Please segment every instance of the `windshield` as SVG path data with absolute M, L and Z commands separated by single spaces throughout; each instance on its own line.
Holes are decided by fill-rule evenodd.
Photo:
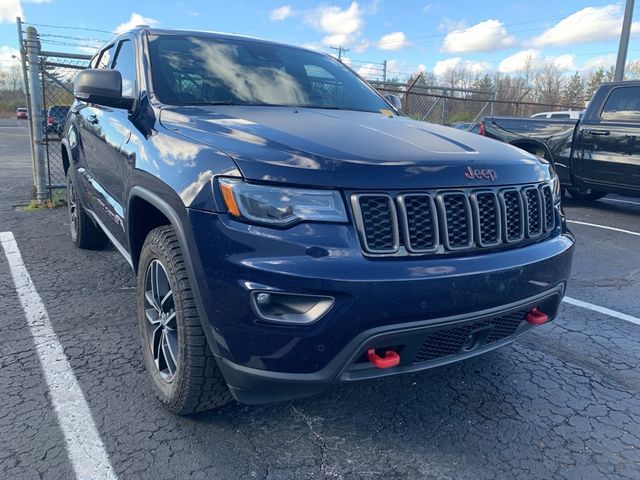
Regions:
M 149 37 L 154 92 L 161 102 L 176 105 L 220 104 L 237 105 L 271 105 L 353 110 L 377 112 L 390 107 L 369 86 L 338 61 L 328 56 L 295 48 L 239 39 L 222 39 L 204 36 L 192 36 L 157 35 Z

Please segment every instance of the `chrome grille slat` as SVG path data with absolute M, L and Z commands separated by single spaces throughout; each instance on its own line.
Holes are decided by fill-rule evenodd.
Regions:
M 413 253 L 423 253 L 432 252 L 437 249 L 439 242 L 439 238 L 438 217 L 434 200 L 430 195 L 424 194 L 407 194 L 398 196 L 398 202 L 400 207 L 401 217 L 404 221 L 403 228 L 406 249 Z
M 460 192 L 446 192 L 438 195 L 437 200 L 440 216 L 440 221 L 442 233 L 442 242 L 447 250 L 455 251 L 470 248 L 473 242 L 472 221 L 470 204 L 467 194 Z
M 519 191 L 515 189 L 506 189 L 499 192 L 503 217 L 504 235 L 504 241 L 507 243 L 512 243 L 520 241 L 524 238 L 524 226 L 523 203 L 521 195 Z
M 556 225 L 556 210 L 551 189 L 547 184 L 507 187 L 431 191 L 387 193 L 355 193 L 351 195 L 351 203 L 356 224 L 364 253 L 373 256 L 389 256 L 445 253 L 450 252 L 481 251 L 490 247 L 504 248 L 539 240 L 549 235 Z
M 356 223 L 362 241 L 367 252 L 374 253 L 389 254 L 397 251 L 399 246 L 399 236 L 397 215 L 393 200 L 389 195 L 383 194 L 360 194 L 352 196 L 352 205 L 354 210 Z
M 540 189 L 544 206 L 544 231 L 547 232 L 551 230 L 555 227 L 555 211 L 553 203 L 553 195 L 551 187 L 547 185 L 542 185 Z
M 473 207 L 474 223 L 477 244 L 482 247 L 486 247 L 498 245 L 501 241 L 502 223 L 501 225 L 500 205 L 497 197 L 495 193 L 491 191 L 481 191 L 471 193 L 471 202 Z
M 526 211 L 526 233 L 529 238 L 534 238 L 542 234 L 543 228 L 543 218 L 544 213 L 541 202 L 540 191 L 535 187 L 525 187 L 522 191 L 525 209 Z

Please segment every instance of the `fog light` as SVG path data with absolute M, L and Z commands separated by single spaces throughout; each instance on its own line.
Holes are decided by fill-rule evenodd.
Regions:
M 257 304 L 261 305 L 265 305 L 269 303 L 271 300 L 271 295 L 268 293 L 258 293 L 256 296 L 256 300 Z
M 259 318 L 272 322 L 303 325 L 312 323 L 318 320 L 329 311 L 335 302 L 334 297 L 274 292 L 254 292 L 251 293 L 251 303 L 254 310 Z

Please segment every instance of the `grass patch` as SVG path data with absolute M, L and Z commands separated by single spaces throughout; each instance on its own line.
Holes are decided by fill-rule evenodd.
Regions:
M 52 191 L 51 199 L 46 200 L 44 203 L 40 204 L 35 200 L 31 200 L 31 202 L 22 209 L 25 211 L 33 211 L 47 209 L 52 209 L 66 206 L 65 193 L 65 189 L 56 189 Z

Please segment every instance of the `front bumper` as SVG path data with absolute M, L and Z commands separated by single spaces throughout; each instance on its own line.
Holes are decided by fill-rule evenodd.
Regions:
M 308 374 L 296 374 L 266 371 L 237 365 L 224 358 L 219 358 L 219 364 L 234 397 L 242 403 L 257 404 L 288 400 L 318 394 L 335 382 L 351 381 L 420 371 L 451 363 L 482 354 L 512 342 L 529 330 L 534 327 L 525 321 L 525 314 L 533 308 L 538 308 L 552 319 L 556 316 L 565 286 L 560 286 L 544 294 L 501 308 L 452 317 L 376 328 L 363 332 L 355 338 L 322 370 Z M 377 368 L 366 359 L 366 352 L 370 349 L 386 349 L 390 347 L 400 355 L 400 363 L 396 366 L 386 369 Z
M 469 256 L 370 259 L 362 256 L 355 230 L 350 225 L 302 224 L 286 230 L 277 230 L 236 222 L 228 216 L 189 210 L 196 252 L 191 253 L 210 345 L 234 396 L 244 403 L 262 403 L 315 394 L 335 382 L 420 370 L 482 353 L 511 341 L 531 327 L 518 320 L 512 329 L 498 338 L 493 334 L 495 319 L 528 308 L 544 306 L 548 315 L 554 317 L 570 273 L 574 241 L 570 233 L 559 227 L 556 235 L 542 242 L 512 249 Z M 305 326 L 280 325 L 259 320 L 251 307 L 248 297 L 253 290 L 332 296 L 336 301 L 332 309 L 316 323 Z M 486 340 L 467 351 L 451 346 L 449 354 L 421 361 L 415 360 L 426 340 L 440 330 L 462 334 L 478 323 Z M 401 364 L 386 371 L 375 368 L 361 358 L 368 347 L 391 347 L 400 350 Z

